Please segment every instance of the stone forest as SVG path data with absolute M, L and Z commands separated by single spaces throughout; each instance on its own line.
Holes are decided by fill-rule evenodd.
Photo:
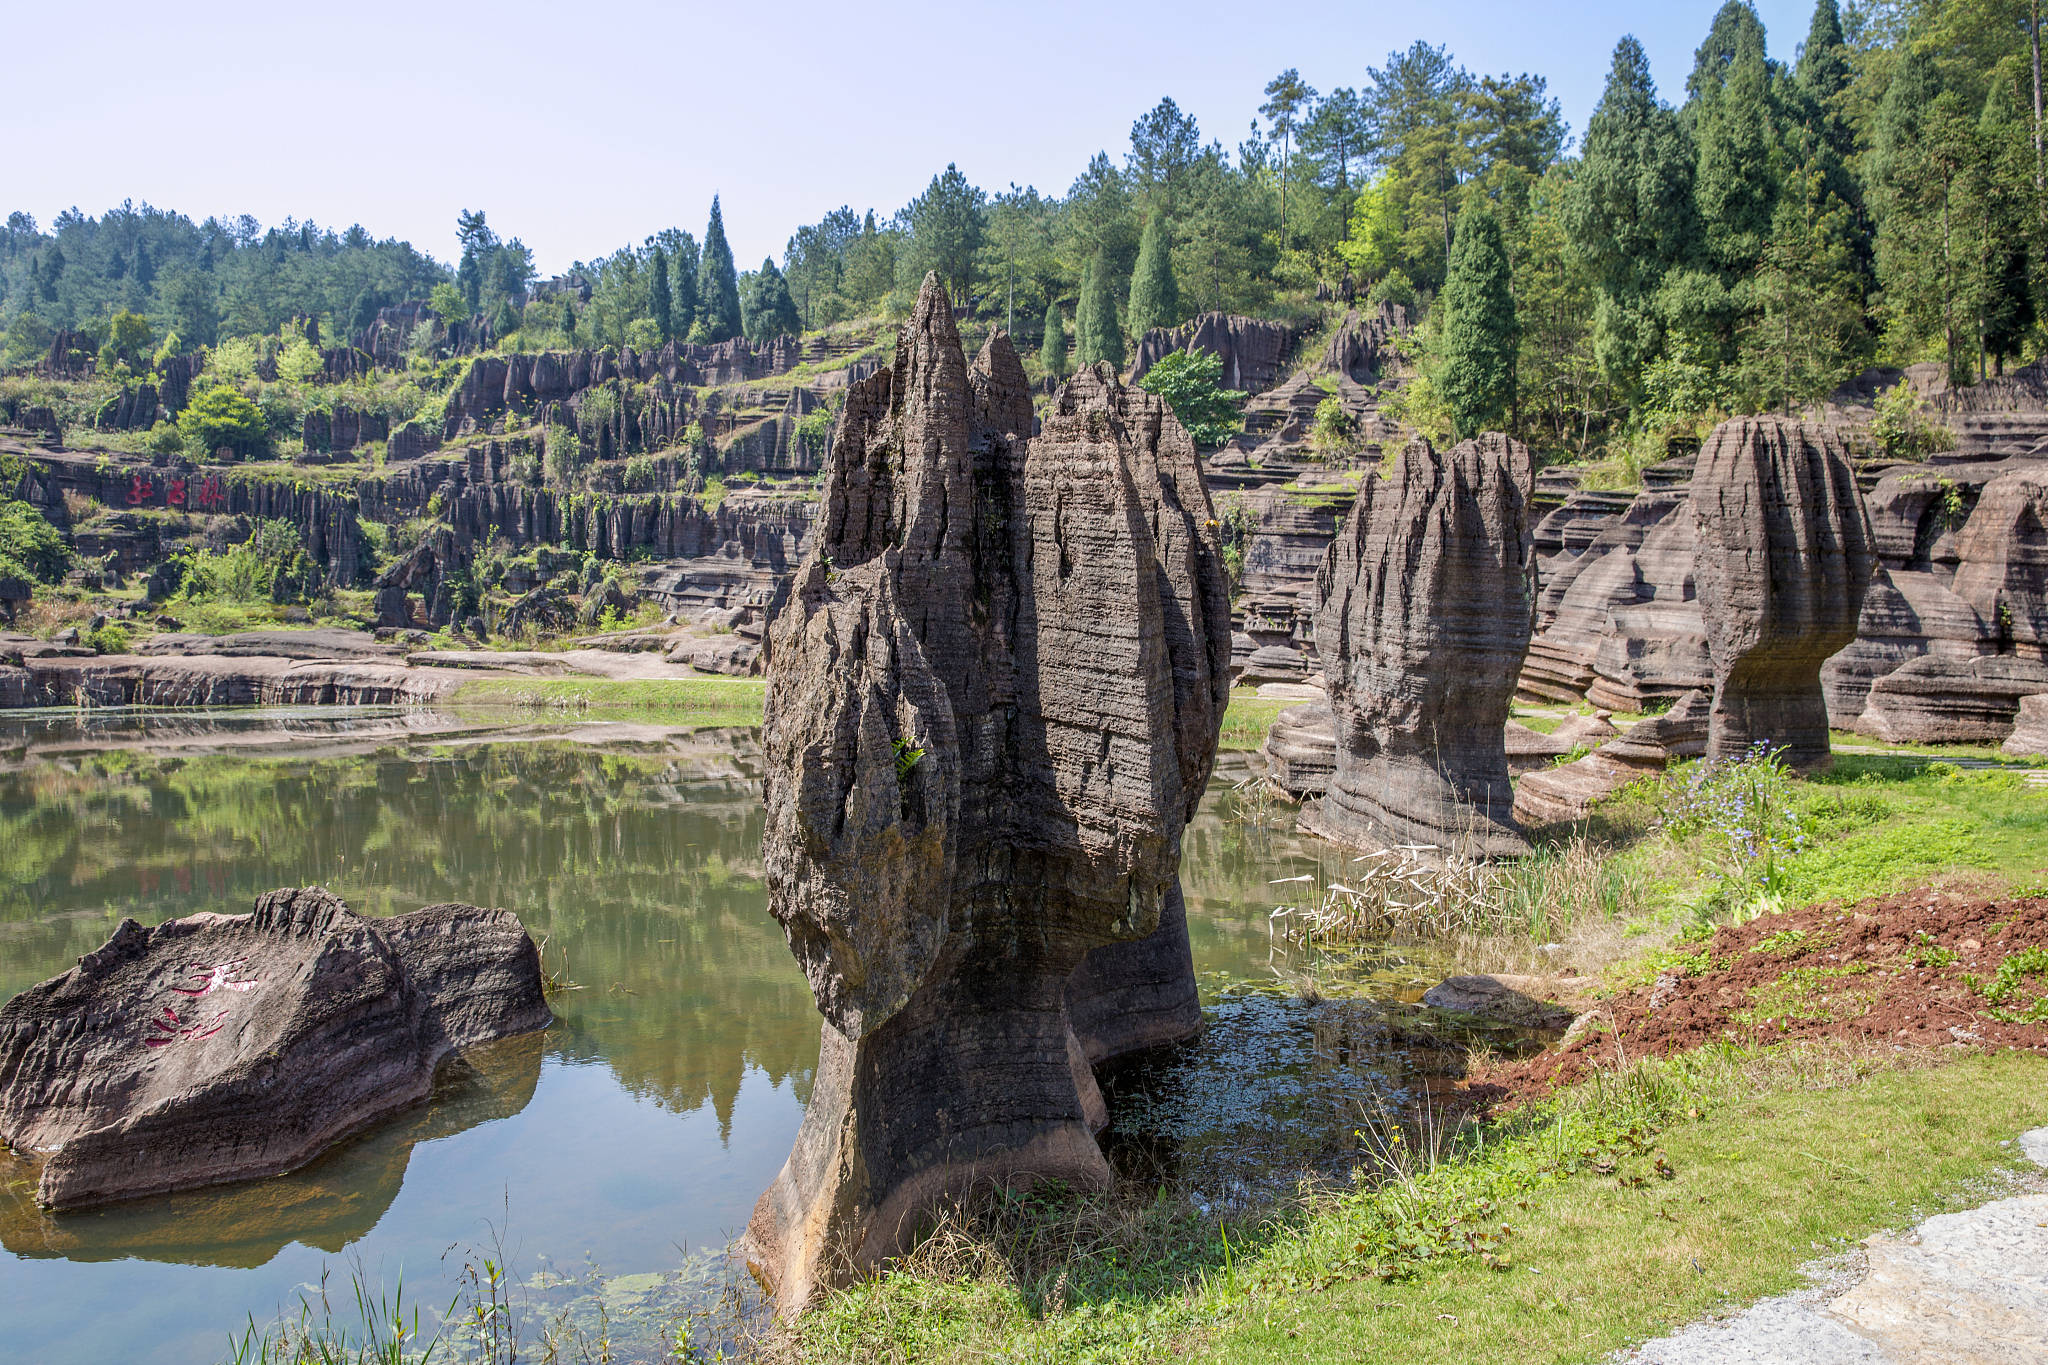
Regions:
M 1478 75 L 1421 41 L 1325 94 L 1284 70 L 1234 150 L 1165 98 L 1060 193 L 981 190 L 954 164 L 893 215 L 836 208 L 742 272 L 717 197 L 701 236 L 672 227 L 543 279 L 530 248 L 465 208 L 453 266 L 395 237 L 135 207 L 0 230 L 0 1003 L 0 1358 L 44 1362 L 990 1361 L 2016 1362 L 2048 1352 L 2048 164 L 2038 0 L 1820 0 L 1796 48 L 1728 0 L 1668 100 L 1626 36 L 1580 130 L 1540 75 Z

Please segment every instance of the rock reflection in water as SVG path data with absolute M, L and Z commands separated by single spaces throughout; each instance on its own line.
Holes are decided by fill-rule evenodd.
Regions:
M 534 1097 L 545 1049 L 544 1035 L 535 1034 L 477 1046 L 443 1066 L 430 1101 L 286 1176 L 147 1199 L 73 1213 L 50 1213 L 35 1205 L 33 1163 L 18 1157 L 0 1154 L 0 1246 L 22 1258 L 103 1261 L 131 1258 L 199 1266 L 260 1268 L 294 1241 L 336 1254 L 371 1232 L 399 1194 L 414 1146 L 518 1114 Z

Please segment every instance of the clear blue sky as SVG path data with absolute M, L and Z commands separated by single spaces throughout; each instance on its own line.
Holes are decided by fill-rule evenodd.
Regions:
M 675 224 L 698 234 L 716 191 L 742 269 L 782 250 L 790 229 L 841 203 L 891 212 L 951 161 L 986 189 L 1015 182 L 1062 194 L 1097 149 L 1120 159 L 1132 120 L 1169 94 L 1232 148 L 1242 138 L 1268 78 L 1292 65 L 1318 90 L 1363 83 L 1366 69 L 1418 38 L 1445 44 L 1472 71 L 1544 74 L 1576 133 L 1584 131 L 1619 36 L 1633 31 L 1646 47 L 1665 98 L 1675 99 L 1720 0 L 1446 0 L 1318 5 L 1041 3 L 1024 7 L 934 3 L 549 4 L 366 0 L 320 5 L 111 1 L 83 11 L 49 2 L 19 5 L 5 22 L 8 67 L 0 133 L 0 212 L 25 208 L 45 224 L 71 204 L 95 215 L 127 197 L 201 216 L 247 212 L 270 224 L 288 215 L 405 238 L 448 260 L 458 209 L 482 207 L 501 233 L 523 236 L 547 274 Z M 1807 31 L 1813 0 L 1756 0 L 1774 56 L 1790 60 Z

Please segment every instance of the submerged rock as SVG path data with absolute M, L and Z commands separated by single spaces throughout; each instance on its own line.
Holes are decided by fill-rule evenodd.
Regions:
M 1192 443 L 1160 399 L 1123 387 L 1107 366 L 1084 371 L 1063 389 L 1036 439 L 1027 382 L 1007 338 L 997 333 L 969 367 L 943 290 L 928 276 L 891 368 L 851 387 L 838 425 L 815 540 L 770 631 L 764 860 L 771 903 L 824 1017 L 816 1082 L 794 1150 L 749 1224 L 750 1255 L 787 1310 L 801 1307 L 818 1287 L 897 1255 L 932 1204 L 977 1182 L 1055 1177 L 1098 1188 L 1110 1173 L 1092 1133 L 1106 1118 L 1089 1061 L 1191 1033 L 1201 1022 L 1178 882 L 1180 835 L 1208 780 L 1228 691 L 1229 617 L 1221 553 Z
M 1302 818 L 1309 830 L 1346 844 L 1423 845 L 1484 857 L 1517 856 L 1528 849 L 1515 823 L 1504 732 L 1531 628 L 1531 540 L 1527 507 L 1533 476 L 1528 450 L 1502 435 L 1488 435 L 1440 456 L 1420 437 L 1403 452 L 1388 476 L 1369 475 L 1318 576 L 1316 636 L 1335 720 L 1337 744 L 1333 776 L 1324 798 Z
M 549 1023 L 535 947 L 512 912 L 447 903 L 386 920 L 363 919 L 322 888 L 268 892 L 248 915 L 199 914 L 146 929 L 130 919 L 75 969 L 31 988 L 0 1007 L 0 1141 L 43 1162 L 37 1199 L 46 1207 L 69 1208 L 288 1171 L 309 1161 L 335 1142 L 427 1097 L 437 1065 L 452 1052 L 488 1040 L 540 1029 Z
M 1695 465 L 1690 501 L 1697 530 L 1695 577 L 1715 671 L 1708 756 L 1731 759 L 1766 741 L 1796 765 L 1813 766 L 1829 762 L 1828 712 L 1819 674 L 1827 659 L 1855 639 L 1860 611 L 1875 565 L 1871 527 L 1845 445 L 1827 428 L 1776 418 L 1741 418 L 1724 423 L 1711 434 Z

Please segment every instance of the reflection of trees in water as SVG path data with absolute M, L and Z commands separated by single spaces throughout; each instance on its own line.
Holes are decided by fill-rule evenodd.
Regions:
M 315 760 L 225 754 L 186 758 L 115 751 L 0 775 L 0 991 L 10 993 L 60 970 L 100 943 L 123 914 L 149 922 L 200 910 L 245 911 L 257 894 L 279 885 L 325 883 L 366 914 L 391 914 L 443 899 L 512 907 L 547 945 L 550 965 L 584 988 L 556 1001 L 562 1022 L 549 1044 L 567 1060 L 603 1060 L 628 1089 L 684 1113 L 710 1101 L 725 1128 L 746 1066 L 759 1066 L 777 1084 L 794 1077 L 803 1096 L 815 1058 L 816 1012 L 766 907 L 757 864 L 762 820 L 750 739 L 721 748 L 685 742 L 631 752 L 559 743 L 442 745 Z

